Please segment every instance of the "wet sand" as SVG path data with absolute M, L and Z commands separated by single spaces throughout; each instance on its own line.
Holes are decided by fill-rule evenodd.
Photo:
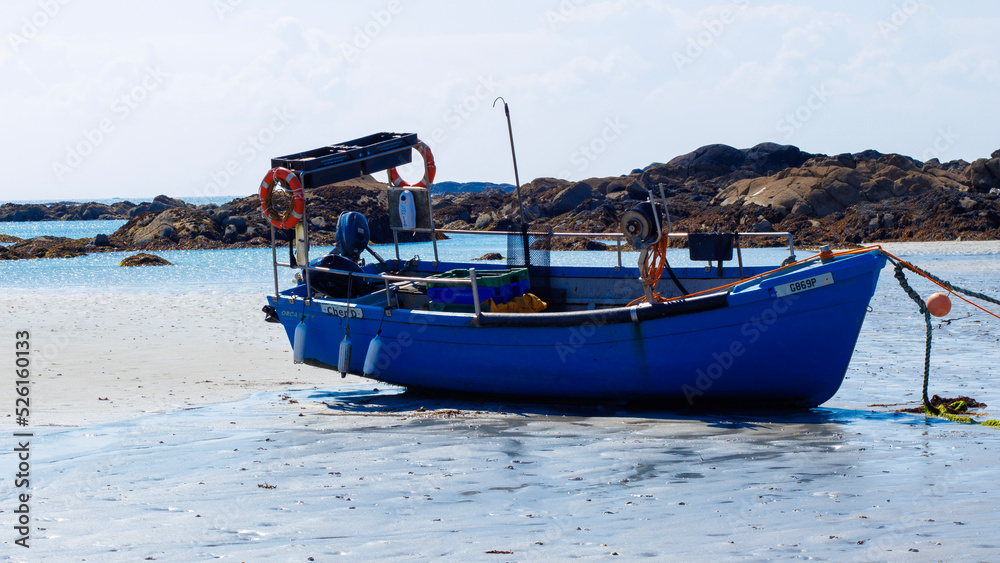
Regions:
M 14 533 L 7 525 L 1 539 L 11 560 L 55 560 L 72 553 L 74 560 L 328 560 L 339 554 L 352 560 L 452 558 L 462 560 L 516 561 L 576 558 L 737 559 L 813 558 L 855 561 L 993 560 L 1000 549 L 995 481 L 1000 431 L 897 413 L 875 404 L 916 404 L 923 358 L 923 321 L 885 270 L 846 381 L 833 401 L 806 413 L 694 414 L 437 400 L 315 368 L 295 366 L 282 329 L 262 322 L 260 295 L 64 294 L 2 297 L 4 327 L 31 331 L 41 369 L 32 386 L 32 548 L 13 547 Z M 952 316 L 936 328 L 931 391 L 944 395 L 972 394 L 1000 419 L 1000 324 L 957 306 Z M 998 294 L 996 250 L 983 245 L 886 247 L 951 280 Z M 11 471 L 1 473 L 0 520 L 11 522 L 15 505 Z M 11 448 L 5 447 L 0 464 L 14 468 Z M 14 431 L 12 417 L 4 417 L 4 431 Z M 10 330 L 2 342 L 14 349 Z

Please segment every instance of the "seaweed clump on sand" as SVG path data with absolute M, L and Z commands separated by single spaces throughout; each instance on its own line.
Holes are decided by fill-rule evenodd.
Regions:
M 933 411 L 931 414 L 941 416 L 962 422 L 970 423 L 974 422 L 970 417 L 966 416 L 970 409 L 977 409 L 984 408 L 988 405 L 968 396 L 961 396 L 950 398 L 943 398 L 935 394 L 931 397 L 930 402 Z M 923 406 L 904 409 L 899 412 L 915 413 L 919 414 L 927 412 Z M 993 426 L 997 425 L 996 421 L 986 421 L 983 423 Z
M 118 265 L 122 267 L 148 266 L 175 265 L 165 259 L 158 256 L 146 253 L 140 253 L 135 255 L 127 257 Z

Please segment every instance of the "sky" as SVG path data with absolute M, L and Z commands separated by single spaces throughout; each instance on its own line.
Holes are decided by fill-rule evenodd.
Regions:
M 3 182 L 0 200 L 182 197 L 254 194 L 271 163 L 268 159 L 382 132 L 416 133 L 432 147 L 439 180 L 514 183 L 506 120 L 498 96 L 509 102 L 521 183 L 540 177 L 578 179 L 619 175 L 718 142 L 744 149 L 762 142 L 793 144 L 808 152 L 832 154 L 870 149 L 905 154 L 921 160 L 975 160 L 999 149 L 997 100 L 1000 85 L 1000 5 L 982 0 L 951 2 L 928 0 L 793 2 L 742 0 L 730 3 L 646 0 L 374 0 L 331 1 L 309 0 L 5 0 L 0 7 L 0 155 L 8 173 L 29 181 Z M 402 173 L 407 180 L 420 178 L 419 156 Z

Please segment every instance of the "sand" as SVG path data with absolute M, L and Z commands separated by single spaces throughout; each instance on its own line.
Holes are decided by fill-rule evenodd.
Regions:
M 263 295 L 249 294 L 224 296 L 199 294 L 167 295 L 156 293 L 124 294 L 61 294 L 8 296 L 1 299 L 3 314 L 3 350 L 13 350 L 14 331 L 29 330 L 36 351 L 35 358 L 42 375 L 34 379 L 31 423 L 35 426 L 87 425 L 131 419 L 146 414 L 166 412 L 245 397 L 256 390 L 322 385 L 341 380 L 337 373 L 292 364 L 289 343 L 281 326 L 263 322 Z

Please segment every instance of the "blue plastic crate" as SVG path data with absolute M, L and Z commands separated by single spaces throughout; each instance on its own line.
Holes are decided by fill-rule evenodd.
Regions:
M 530 280 L 526 278 L 519 281 L 494 287 L 481 285 L 477 286 L 480 304 L 492 298 L 495 303 L 505 303 L 514 297 L 521 296 L 530 289 Z M 437 303 L 446 304 L 473 305 L 472 288 L 469 286 L 446 286 L 442 285 L 435 287 L 428 286 L 428 298 Z

